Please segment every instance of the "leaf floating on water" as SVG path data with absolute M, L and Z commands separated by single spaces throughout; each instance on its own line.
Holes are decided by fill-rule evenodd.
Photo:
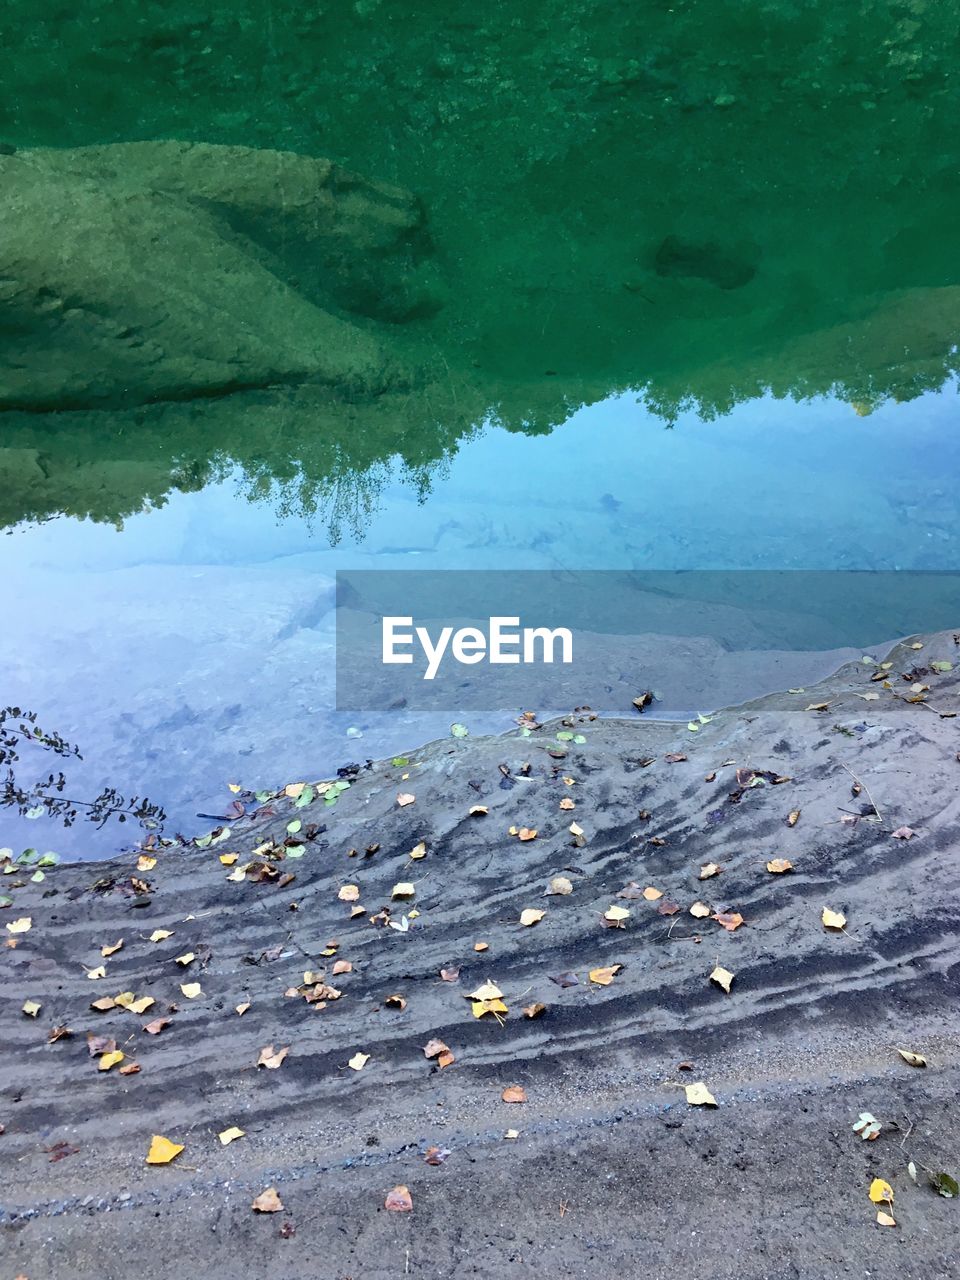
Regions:
M 505 1088 L 501 1096 L 504 1103 L 519 1104 L 526 1103 L 527 1097 L 523 1087 L 515 1085 Z
M 707 1106 L 714 1107 L 718 1105 L 714 1097 L 704 1082 L 697 1082 L 685 1086 L 686 1101 L 692 1106 Z
M 788 872 L 793 869 L 793 863 L 786 859 L 778 858 L 767 862 L 766 867 L 767 871 L 774 874 L 783 874 Z
M 731 990 L 731 985 L 735 977 L 734 973 L 719 965 L 717 965 L 709 976 L 710 980 L 720 986 L 725 992 L 729 994 Z
M 257 1213 L 273 1213 L 283 1211 L 284 1206 L 275 1188 L 271 1186 L 265 1190 L 252 1201 L 251 1208 Z
M 154 1135 L 145 1162 L 152 1165 L 163 1165 L 169 1163 L 184 1150 L 184 1146 L 173 1142 L 161 1135 Z
M 394 1212 L 412 1212 L 413 1204 L 411 1195 L 407 1185 L 400 1184 L 396 1186 L 387 1194 L 384 1204 L 385 1209 Z
M 868 1194 L 871 1201 L 877 1204 L 886 1203 L 892 1206 L 894 1198 L 894 1192 L 892 1186 L 886 1181 L 880 1178 L 876 1178 L 871 1182 Z
M 622 967 L 619 963 L 611 966 L 595 968 L 589 971 L 589 977 L 590 981 L 600 986 L 607 986 L 611 984 L 615 975 L 619 972 Z
M 572 894 L 573 890 L 572 882 L 566 877 L 562 876 L 556 876 L 551 879 L 545 892 L 548 895 L 555 895 L 564 896 Z
M 927 1066 L 927 1059 L 921 1055 L 914 1052 L 898 1048 L 897 1051 L 903 1060 L 910 1065 L 917 1068 L 923 1068 Z
M 544 910 L 528 908 L 522 911 L 519 918 L 519 923 L 525 927 L 530 927 L 540 922 L 544 917 L 546 913 Z
M 289 1051 L 289 1046 L 285 1046 L 275 1050 L 274 1044 L 271 1044 L 261 1049 L 257 1062 L 258 1067 L 262 1066 L 268 1069 L 276 1069 L 280 1067 Z
M 841 912 L 824 907 L 822 913 L 822 923 L 824 927 L 837 930 L 841 930 L 845 927 L 847 920 L 846 916 Z
M 469 734 L 467 726 L 461 723 L 455 723 L 451 725 L 450 730 L 451 736 L 460 739 L 466 738 Z
M 953 664 L 948 661 L 933 661 L 929 664 L 932 671 L 939 673 L 945 673 L 951 671 L 953 668 Z

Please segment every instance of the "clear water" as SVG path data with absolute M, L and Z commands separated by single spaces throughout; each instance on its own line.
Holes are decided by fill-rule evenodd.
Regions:
M 863 3 L 853 15 L 824 4 L 641 4 L 615 16 L 601 3 L 544 4 L 521 20 L 512 6 L 361 3 L 310 12 L 291 4 L 147 5 L 115 2 L 37 16 L 32 5 L 5 41 L 9 91 L 0 107 L 3 184 L 16 193 L 24 154 L 138 140 L 181 139 L 329 157 L 367 179 L 396 183 L 418 196 L 426 221 L 415 246 L 392 255 L 351 241 L 307 303 L 379 344 L 371 382 L 287 377 L 286 362 L 301 330 L 257 309 L 219 310 L 175 335 L 187 356 L 228 329 L 267 348 L 262 379 L 247 387 L 206 385 L 187 359 L 178 393 L 151 391 L 136 362 L 117 379 L 82 325 L 51 330 L 35 299 L 50 280 L 45 233 L 25 231 L 15 198 L 3 206 L 22 234 L 0 257 L 0 347 L 0 569 L 7 608 L 0 636 L 0 701 L 30 706 L 85 750 L 70 779 L 85 794 L 107 781 L 162 801 L 175 828 L 195 830 L 228 801 L 227 781 L 257 787 L 322 774 L 343 761 L 407 748 L 447 729 L 448 719 L 380 717 L 353 723 L 332 711 L 332 575 L 338 567 L 959 569 L 957 375 L 960 308 L 958 95 L 949 57 L 959 21 L 943 5 Z M 106 245 L 64 231 L 74 306 L 90 296 L 110 321 L 137 330 L 149 290 L 161 293 L 172 270 L 180 299 L 201 317 L 222 270 L 212 271 L 188 235 L 163 222 L 162 274 L 149 277 L 144 256 L 162 250 L 121 219 Z M 36 844 L 82 855 L 109 850 L 121 836 L 23 821 L 0 810 L 0 844 Z M 114 179 L 54 182 L 48 198 L 76 228 Z M 787 684 L 813 677 L 810 654 L 776 666 Z M 307 288 L 275 259 L 295 319 Z M 269 172 L 257 159 L 240 172 L 240 203 Z M 308 257 L 278 197 L 285 251 Z M 771 680 L 762 662 L 747 696 Z M 666 711 L 687 711 L 682 689 Z

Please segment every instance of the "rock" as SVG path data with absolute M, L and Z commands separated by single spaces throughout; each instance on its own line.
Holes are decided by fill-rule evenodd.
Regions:
M 28 150 L 0 155 L 0 212 L 5 230 L 0 252 L 0 320 L 4 333 L 0 362 L 0 408 L 43 409 L 110 407 L 222 394 L 241 389 L 312 382 L 335 386 L 351 395 L 371 394 L 402 381 L 385 356 L 372 321 L 402 321 L 436 304 L 421 281 L 429 244 L 417 200 L 400 189 L 364 180 L 322 159 L 248 148 L 161 140 L 68 150 Z

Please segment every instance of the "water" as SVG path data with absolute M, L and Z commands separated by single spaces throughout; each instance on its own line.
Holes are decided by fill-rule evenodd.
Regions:
M 960 20 L 943 6 L 868 4 L 849 15 L 826 5 L 641 4 L 614 16 L 600 3 L 544 4 L 521 21 L 513 7 L 370 2 L 306 12 L 294 4 L 149 5 L 113 2 L 26 18 L 8 33 L 0 135 L 7 249 L 0 249 L 0 570 L 8 609 L 0 641 L 1 700 L 32 706 L 85 751 L 70 780 L 87 795 L 106 781 L 164 802 L 174 826 L 193 831 L 226 806 L 228 781 L 257 787 L 323 773 L 345 760 L 400 750 L 448 729 L 449 717 L 345 717 L 332 711 L 332 576 L 337 568 L 960 569 L 956 495 L 960 160 L 950 56 Z M 730 684 L 722 656 L 705 643 L 690 653 L 706 693 L 814 679 L 811 654 L 783 655 Z M 330 158 L 364 180 L 331 183 L 338 216 L 321 234 L 296 203 L 318 180 L 276 160 L 274 149 Z M 4 818 L 1 841 L 85 854 L 107 851 L 123 834 Z M 250 149 L 186 160 L 176 140 Z M 89 153 L 74 149 L 160 139 L 168 146 Z M 667 712 L 688 714 L 692 689 L 668 689 Z M 470 721 L 474 731 L 510 723 L 493 715 Z

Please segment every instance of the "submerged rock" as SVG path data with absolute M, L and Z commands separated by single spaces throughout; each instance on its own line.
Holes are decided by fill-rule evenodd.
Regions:
M 409 192 L 360 178 L 323 159 L 241 147 L 162 141 L 64 150 L 30 150 L 0 155 L 0 211 L 5 231 L 0 254 L 0 320 L 4 333 L 0 363 L 0 407 L 38 409 L 123 405 L 214 395 L 244 388 L 313 381 L 336 386 L 351 394 L 373 393 L 403 380 L 390 368 L 372 322 L 401 321 L 435 305 L 422 268 L 429 249 L 421 208 Z

